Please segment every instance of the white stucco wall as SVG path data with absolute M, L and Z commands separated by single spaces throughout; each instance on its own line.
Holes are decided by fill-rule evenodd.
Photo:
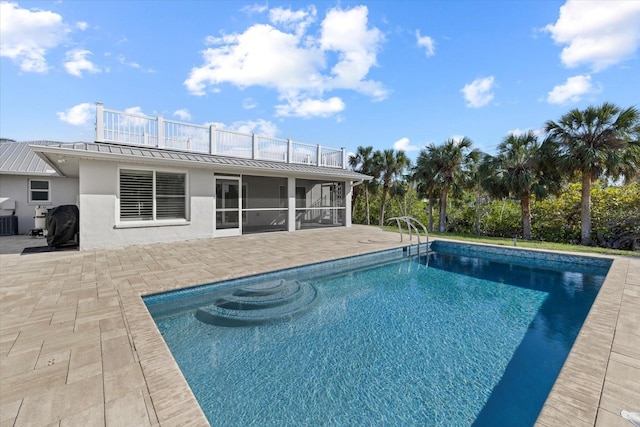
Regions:
M 77 204 L 78 200 L 78 196 L 79 182 L 77 178 L 49 177 L 45 177 L 18 175 L 10 175 L 2 174 L 0 177 L 0 197 L 15 200 L 15 214 L 18 218 L 18 224 L 19 234 L 25 234 L 30 230 L 35 228 L 35 210 L 37 206 L 42 206 L 49 209 L 60 205 Z M 28 202 L 29 179 L 46 180 L 50 181 L 50 202 Z M 11 214 L 3 211 L 2 214 Z
M 159 166 L 146 168 L 136 164 L 103 160 L 79 160 L 79 179 L 69 179 L 75 186 L 75 191 L 71 191 L 72 184 L 68 186 L 67 197 L 63 204 L 72 204 L 76 202 L 76 191 L 80 214 L 80 250 L 92 249 L 118 247 L 140 244 L 177 241 L 201 238 L 213 238 L 215 234 L 215 201 L 214 170 L 199 168 L 186 168 Z M 156 222 L 142 225 L 118 221 L 118 192 L 119 168 L 142 169 L 151 169 L 187 173 L 188 205 L 187 211 L 188 220 L 179 225 Z M 290 176 L 286 181 L 289 194 L 289 204 L 292 208 L 288 215 L 290 232 L 295 230 L 295 195 L 296 179 Z M 263 188 L 254 185 L 249 194 L 265 197 Z M 346 226 L 351 226 L 349 201 L 346 201 Z M 19 184 L 13 184 L 6 188 L 21 187 L 26 196 L 26 180 Z M 348 182 L 345 188 L 345 197 L 350 197 L 351 186 Z M 52 190 L 60 190 L 58 183 L 52 182 Z M 33 220 L 33 213 L 30 206 L 28 213 L 29 219 Z
M 120 247 L 129 245 L 186 240 L 198 238 L 209 238 L 213 236 L 214 224 L 213 208 L 214 204 L 214 172 L 201 169 L 180 169 L 161 167 L 164 171 L 187 172 L 189 201 L 188 212 L 189 222 L 185 225 L 158 226 L 158 224 L 131 228 L 117 222 L 117 209 L 118 167 L 140 168 L 134 165 L 104 161 L 93 161 L 80 160 L 80 246 L 81 250 L 97 248 Z

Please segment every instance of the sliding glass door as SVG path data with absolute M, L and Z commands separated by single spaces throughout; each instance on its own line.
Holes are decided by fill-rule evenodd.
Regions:
M 215 217 L 215 237 L 241 235 L 241 225 L 240 221 L 241 215 L 241 186 L 239 177 L 215 177 L 216 198 Z

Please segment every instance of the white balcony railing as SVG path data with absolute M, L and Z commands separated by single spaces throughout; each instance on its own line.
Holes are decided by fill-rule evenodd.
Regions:
M 346 169 L 347 165 L 345 148 L 336 149 L 286 140 L 254 134 L 248 134 L 217 128 L 213 126 L 203 126 L 163 119 L 163 116 L 153 117 L 107 109 L 100 103 L 96 103 L 96 141 L 128 145 L 155 147 L 191 152 L 259 160 L 263 160 Z

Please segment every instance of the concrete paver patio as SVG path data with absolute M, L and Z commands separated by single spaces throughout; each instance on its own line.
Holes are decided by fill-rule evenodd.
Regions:
M 21 247 L 47 245 L 44 241 L 21 236 L 0 238 L 0 426 L 80 426 L 209 425 L 139 296 L 147 294 L 400 246 L 399 236 L 373 227 L 355 226 L 351 228 L 309 230 L 295 233 L 278 232 L 219 239 L 207 239 L 104 250 L 51 252 L 20 255 Z M 619 414 L 622 409 L 640 411 L 640 258 L 616 257 L 607 278 L 538 420 L 540 426 L 630 426 Z

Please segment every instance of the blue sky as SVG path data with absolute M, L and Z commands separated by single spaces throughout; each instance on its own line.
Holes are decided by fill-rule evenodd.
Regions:
M 259 2 L 223 1 L 80 1 L 1 1 L 0 68 L 0 137 L 21 140 L 93 141 L 96 102 L 103 102 L 106 108 L 139 112 L 199 124 L 214 123 L 222 127 L 354 151 L 360 145 L 405 150 L 413 160 L 423 146 L 466 135 L 478 149 L 491 153 L 508 133 L 541 129 L 546 120 L 556 120 L 570 110 L 609 101 L 623 107 L 640 106 L 640 1 L 375 1 Z

